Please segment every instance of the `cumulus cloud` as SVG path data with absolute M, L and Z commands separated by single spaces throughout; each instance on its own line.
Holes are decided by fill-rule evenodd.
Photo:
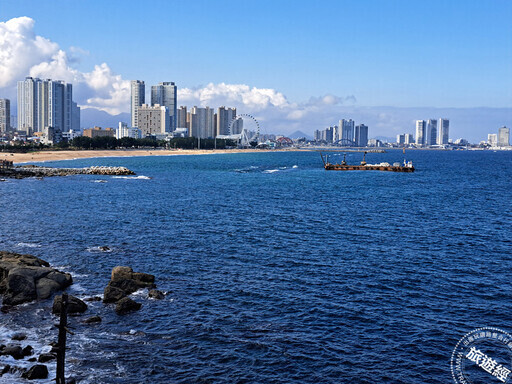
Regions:
M 5 89 L 6 93 L 13 93 L 17 81 L 28 75 L 35 77 L 48 78 L 74 83 L 74 98 L 82 107 L 94 107 L 115 114 L 129 109 L 130 91 L 129 81 L 123 80 L 121 76 L 114 74 L 106 63 L 96 65 L 91 72 L 81 72 L 73 68 L 72 64 L 78 61 L 77 55 L 85 55 L 89 53 L 77 47 L 71 47 L 72 58 L 54 42 L 35 34 L 34 29 L 34 20 L 28 17 L 19 17 L 0 23 L 0 89 Z

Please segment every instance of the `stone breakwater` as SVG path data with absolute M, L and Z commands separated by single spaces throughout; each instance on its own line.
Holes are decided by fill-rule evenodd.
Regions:
M 125 167 L 91 166 L 93 167 L 77 168 L 59 168 L 45 167 L 30 165 L 26 165 L 9 168 L 0 169 L 0 177 L 12 178 L 43 177 L 64 176 L 85 174 L 88 175 L 101 175 L 114 176 L 135 175 L 135 172 L 132 171 Z

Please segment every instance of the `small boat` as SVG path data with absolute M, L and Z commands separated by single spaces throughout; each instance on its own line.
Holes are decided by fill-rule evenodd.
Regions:
M 406 162 L 405 158 L 402 165 L 397 162 L 392 165 L 386 162 L 382 162 L 378 164 L 369 164 L 365 161 L 365 157 L 367 153 L 365 150 L 363 160 L 359 165 L 350 165 L 346 163 L 346 154 L 344 154 L 343 162 L 334 164 L 330 163 L 327 154 L 324 159 L 323 153 L 320 153 L 323 161 L 325 170 L 332 170 L 343 171 L 360 170 L 364 171 L 373 170 L 380 171 L 403 172 L 414 172 L 415 169 L 411 161 Z

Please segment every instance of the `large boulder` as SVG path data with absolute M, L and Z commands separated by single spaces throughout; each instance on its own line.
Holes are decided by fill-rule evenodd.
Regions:
M 37 365 L 32 366 L 29 370 L 22 375 L 22 377 L 27 379 L 29 380 L 42 379 L 46 379 L 48 376 L 48 370 L 46 366 L 41 364 L 37 364 Z
M 116 302 L 128 295 L 127 294 L 123 289 L 115 287 L 111 285 L 107 285 L 107 286 L 104 291 L 104 297 L 103 301 L 106 303 L 111 303 Z
M 78 298 L 72 295 L 68 295 L 68 314 L 76 314 L 85 312 L 87 309 L 87 304 Z M 52 313 L 57 314 L 61 314 L 62 302 L 62 295 L 57 295 L 54 299 Z
M 164 293 L 156 289 L 153 289 L 148 292 L 148 297 L 151 298 L 158 300 L 161 300 L 165 298 L 165 297 Z
M 136 302 L 130 298 L 129 297 L 125 297 L 117 302 L 115 309 L 116 313 L 119 315 L 123 315 L 129 312 L 138 310 L 141 308 L 141 304 Z
M 18 345 L 8 345 L 0 351 L 0 355 L 8 356 L 12 356 L 12 357 L 17 360 L 22 359 L 26 356 L 24 356 L 22 347 Z
M 0 292 L 3 296 L 3 304 L 9 306 L 16 305 L 35 300 L 48 298 L 56 292 L 69 286 L 72 282 L 72 278 L 70 274 L 61 272 L 55 269 L 49 267 L 47 262 L 31 255 L 24 255 L 6 252 L 0 252 Z

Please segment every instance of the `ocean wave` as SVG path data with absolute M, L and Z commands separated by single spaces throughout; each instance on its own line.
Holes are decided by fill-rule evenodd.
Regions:
M 88 247 L 86 250 L 91 253 L 98 253 L 96 252 L 108 253 L 112 252 L 114 250 L 112 247 L 104 246 L 94 246 L 92 247 Z
M 273 169 L 269 170 L 265 170 L 261 173 L 269 173 L 267 174 L 275 173 L 280 171 L 280 169 Z
M 98 183 L 106 183 L 109 181 L 102 179 L 97 179 L 99 180 L 94 180 L 91 182 Z
M 141 175 L 138 176 L 113 176 L 113 178 L 120 179 L 141 180 L 148 180 L 153 178 L 147 176 Z
M 34 243 L 18 242 L 17 245 L 18 247 L 33 248 L 40 248 L 41 246 L 40 244 Z

